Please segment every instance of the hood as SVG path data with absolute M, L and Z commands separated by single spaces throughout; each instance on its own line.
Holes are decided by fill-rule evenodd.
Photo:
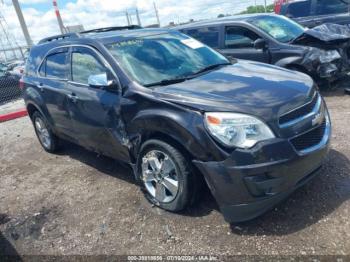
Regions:
M 350 41 L 350 27 L 346 25 L 340 25 L 336 24 L 326 23 L 311 29 L 307 29 L 300 37 L 296 38 L 293 42 L 295 44 L 303 44 L 308 45 L 308 43 L 313 43 L 313 42 L 321 44 L 335 44 L 342 43 Z
M 157 98 L 184 105 L 202 111 L 214 111 L 239 112 L 257 116 L 262 118 L 268 120 L 302 105 L 309 99 L 313 92 L 313 82 L 310 77 L 300 73 L 261 63 L 239 60 L 235 64 L 223 67 L 219 69 L 181 83 L 156 88 L 153 93 Z

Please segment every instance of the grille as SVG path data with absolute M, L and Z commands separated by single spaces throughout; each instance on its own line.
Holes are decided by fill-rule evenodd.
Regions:
M 319 96 L 316 92 L 315 95 L 313 97 L 312 101 L 297 109 L 280 117 L 279 122 L 280 125 L 282 125 L 289 122 L 299 118 L 308 114 L 313 110 L 318 100 Z
M 325 134 L 326 124 L 326 120 L 324 120 L 322 124 L 318 127 L 310 131 L 292 139 L 291 138 L 291 142 L 297 151 L 301 151 L 314 146 L 318 145 L 322 140 Z

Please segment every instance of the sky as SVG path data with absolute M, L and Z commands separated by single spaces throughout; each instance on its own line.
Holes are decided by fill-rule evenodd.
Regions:
M 126 0 L 122 1 L 118 0 L 57 0 L 65 27 L 68 26 L 81 24 L 86 29 L 111 26 L 120 26 L 128 24 L 124 13 L 128 11 L 132 16 L 133 23 L 136 24 L 135 8 L 138 7 L 141 19 L 142 25 L 148 25 L 157 23 L 153 7 L 153 0 Z M 221 14 L 233 14 L 243 11 L 247 6 L 256 4 L 263 4 L 265 0 L 155 0 L 159 13 L 161 24 L 162 26 L 167 25 L 171 22 L 185 22 L 191 19 L 197 20 L 214 18 Z M 57 21 L 52 4 L 52 0 L 19 0 L 31 37 L 35 43 L 41 39 L 51 35 L 55 35 L 60 33 Z M 15 12 L 11 0 L 0 0 L 0 15 L 4 17 L 6 21 L 6 27 L 11 36 L 21 45 L 25 43 L 23 35 Z M 267 0 L 268 5 L 274 0 Z

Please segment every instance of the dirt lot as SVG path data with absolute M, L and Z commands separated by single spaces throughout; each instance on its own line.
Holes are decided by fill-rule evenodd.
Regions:
M 285 202 L 272 211 L 263 216 L 248 223 L 237 225 L 230 225 L 225 222 L 210 194 L 203 195 L 203 200 L 194 208 L 187 210 L 181 214 L 171 214 L 150 206 L 134 183 L 131 170 L 110 159 L 98 156 L 74 145 L 67 144 L 59 155 L 51 155 L 44 152 L 39 145 L 28 117 L 0 124 L 0 254 L 11 252 L 15 254 L 151 254 L 236 254 L 325 255 L 350 255 L 350 101 L 350 97 L 339 93 L 328 93 L 326 98 L 331 112 L 334 128 L 332 149 L 319 177 L 296 192 Z

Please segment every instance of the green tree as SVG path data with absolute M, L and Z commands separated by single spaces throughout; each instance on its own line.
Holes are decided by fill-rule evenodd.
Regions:
M 256 6 L 252 6 L 246 7 L 248 8 L 244 11 L 239 14 L 250 14 L 259 13 L 263 13 L 265 12 L 265 7 L 262 5 L 258 5 Z M 270 13 L 274 11 L 274 5 L 272 4 L 267 6 L 267 10 L 266 10 L 269 14 Z

